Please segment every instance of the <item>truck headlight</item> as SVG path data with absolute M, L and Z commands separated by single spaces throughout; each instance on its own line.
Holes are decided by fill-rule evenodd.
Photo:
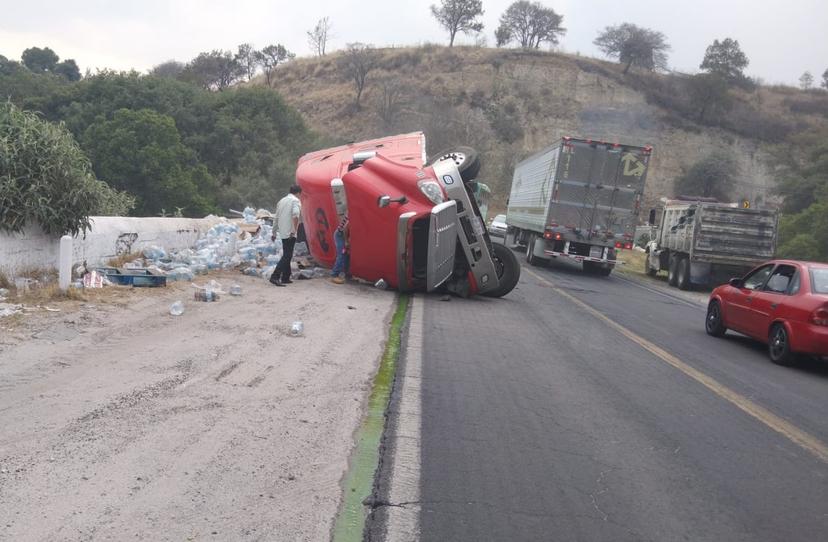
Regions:
M 422 180 L 418 182 L 418 186 L 421 191 L 432 203 L 437 204 L 444 203 L 446 199 L 442 189 L 436 181 L 432 180 Z

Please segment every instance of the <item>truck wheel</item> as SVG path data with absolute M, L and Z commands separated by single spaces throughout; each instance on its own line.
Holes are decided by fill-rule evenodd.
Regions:
M 493 290 L 484 293 L 483 295 L 489 297 L 501 297 L 512 291 L 519 281 L 521 269 L 518 261 L 513 251 L 504 245 L 500 244 L 493 244 L 493 258 L 497 272 L 499 282 L 499 286 Z
M 691 285 L 690 278 L 690 266 L 689 257 L 684 256 L 679 258 L 678 257 L 676 275 L 676 286 L 682 290 L 689 290 Z
M 668 284 L 675 287 L 677 284 L 677 266 L 678 262 L 676 257 L 671 253 L 669 257 L 668 276 Z
M 613 270 L 613 266 L 601 264 L 596 262 L 588 261 L 583 261 L 583 269 L 585 273 L 600 276 L 609 276 Z
M 481 163 L 478 152 L 474 148 L 463 146 L 456 146 L 444 150 L 433 155 L 429 159 L 427 165 L 432 165 L 439 161 L 448 160 L 452 160 L 457 167 L 463 182 L 468 182 L 476 179 L 481 167 Z
M 657 275 L 658 271 L 650 265 L 650 261 L 649 254 L 647 254 L 645 260 L 645 271 L 647 276 L 654 277 Z
M 538 259 L 534 254 L 534 249 L 536 237 L 535 234 L 529 234 L 529 236 L 526 245 L 527 246 L 526 253 L 526 260 L 529 265 L 534 266 L 539 265 Z

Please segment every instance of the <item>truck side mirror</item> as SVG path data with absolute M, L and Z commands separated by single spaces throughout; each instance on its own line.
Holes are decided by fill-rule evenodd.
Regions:
M 383 195 L 378 198 L 378 207 L 383 208 L 389 206 L 391 202 L 391 198 L 387 195 Z
M 652 226 L 655 225 L 656 217 L 656 209 L 650 209 L 648 219 L 648 225 Z

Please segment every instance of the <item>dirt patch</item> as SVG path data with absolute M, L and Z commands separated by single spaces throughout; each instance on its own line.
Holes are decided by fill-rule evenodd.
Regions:
M 0 540 L 140 539 L 158 540 L 247 539 L 326 540 L 341 497 L 340 482 L 353 444 L 352 440 L 382 348 L 395 298 L 394 294 L 359 285 L 338 286 L 321 279 L 297 282 L 286 288 L 274 288 L 264 280 L 230 273 L 211 276 L 227 287 L 234 282 L 242 285 L 242 297 L 223 296 L 215 303 L 194 302 L 189 282 L 158 289 L 108 288 L 83 300 L 65 300 L 54 304 L 61 312 L 36 311 L 0 320 L 0 511 Z M 294 319 L 304 321 L 304 337 L 291 337 L 288 332 Z M 177 318 L 168 314 L 171 302 L 184 300 L 185 313 Z

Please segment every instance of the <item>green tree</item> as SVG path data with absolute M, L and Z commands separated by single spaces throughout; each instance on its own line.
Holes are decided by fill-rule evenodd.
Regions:
M 0 103 L 0 231 L 20 231 L 31 223 L 37 223 L 49 234 L 77 233 L 90 228 L 89 216 L 104 213 L 126 214 L 132 203 L 130 196 L 112 190 L 107 184 L 97 179 L 91 169 L 89 160 L 65 127 L 47 122 L 34 113 L 22 111 L 10 102 Z
M 800 86 L 803 90 L 807 90 L 812 88 L 814 80 L 813 75 L 809 71 L 805 71 L 799 80 Z
M 224 90 L 238 81 L 245 73 L 244 69 L 230 51 L 214 50 L 210 52 L 202 52 L 188 64 L 183 76 L 187 80 L 209 90 Z
M 430 9 L 432 14 L 443 28 L 449 32 L 450 38 L 450 42 L 449 46 L 452 47 L 457 33 L 461 32 L 467 34 L 480 32 L 484 27 L 483 23 L 478 20 L 484 13 L 481 0 L 442 0 L 440 6 L 431 5 Z
M 749 64 L 749 60 L 740 47 L 738 40 L 734 40 L 730 38 L 726 38 L 720 42 L 719 40 L 714 40 L 713 44 L 707 47 L 705 55 L 700 67 L 703 70 L 709 73 L 719 75 L 729 82 L 739 82 L 745 79 L 743 71 Z
M 97 174 L 109 180 L 117 188 L 127 191 L 136 197 L 136 213 L 143 216 L 155 216 L 164 209 L 181 207 L 185 216 L 203 216 L 215 210 L 214 201 L 207 195 L 215 193 L 214 181 L 204 166 L 197 164 L 191 151 L 184 146 L 172 118 L 147 109 L 137 110 L 122 109 L 115 112 L 111 120 L 101 119 L 86 129 L 83 139 Z
M 267 86 L 271 86 L 272 78 L 272 74 L 279 64 L 292 60 L 296 55 L 289 51 L 281 44 L 267 45 L 260 51 L 256 51 L 257 60 L 262 67 L 265 75 Z
M 243 43 L 238 46 L 234 59 L 238 63 L 240 71 L 246 78 L 247 81 L 252 80 L 256 73 L 257 69 L 260 64 L 258 55 L 259 51 L 255 50 L 251 44 L 247 43 Z
M 185 70 L 186 66 L 181 62 L 174 60 L 169 60 L 155 66 L 150 70 L 149 75 L 157 77 L 179 78 Z
M 24 65 L 31 71 L 35 73 L 53 73 L 59 60 L 58 55 L 51 49 L 47 47 L 45 48 L 32 47 L 23 51 L 21 59 Z
M 11 76 L 17 74 L 22 68 L 19 62 L 10 60 L 4 56 L 0 54 L 0 76 Z
M 523 49 L 539 48 L 542 43 L 546 42 L 557 45 L 560 36 L 564 35 L 566 31 L 561 25 L 564 16 L 558 14 L 551 8 L 546 8 L 539 2 L 530 2 L 526 0 L 521 0 L 511 4 L 500 18 L 500 24 L 495 34 L 498 48 L 513 40 L 517 41 Z
M 687 79 L 686 83 L 689 100 L 698 121 L 703 123 L 707 121 L 710 116 L 720 115 L 728 111 L 732 106 L 732 101 L 727 82 L 723 76 L 716 73 L 698 74 Z
M 74 59 L 67 59 L 56 64 L 54 69 L 54 73 L 59 75 L 72 82 L 80 81 L 81 77 L 81 74 L 78 66 Z
M 629 70 L 634 65 L 651 71 L 667 69 L 667 58 L 666 53 L 671 49 L 665 37 L 661 32 L 639 27 L 630 23 L 624 23 L 616 26 L 606 27 L 593 42 L 597 47 L 609 57 L 617 57 L 620 63 L 626 65 L 623 71 L 625 75 Z
M 727 201 L 732 190 L 733 184 L 739 174 L 738 164 L 732 156 L 722 151 L 714 151 L 683 170 L 682 175 L 676 179 L 675 186 L 676 195 L 681 195 L 701 197 L 712 197 L 722 201 Z
M 822 81 L 821 86 L 824 88 L 828 89 L 828 69 L 827 69 L 823 72 L 822 77 Z

